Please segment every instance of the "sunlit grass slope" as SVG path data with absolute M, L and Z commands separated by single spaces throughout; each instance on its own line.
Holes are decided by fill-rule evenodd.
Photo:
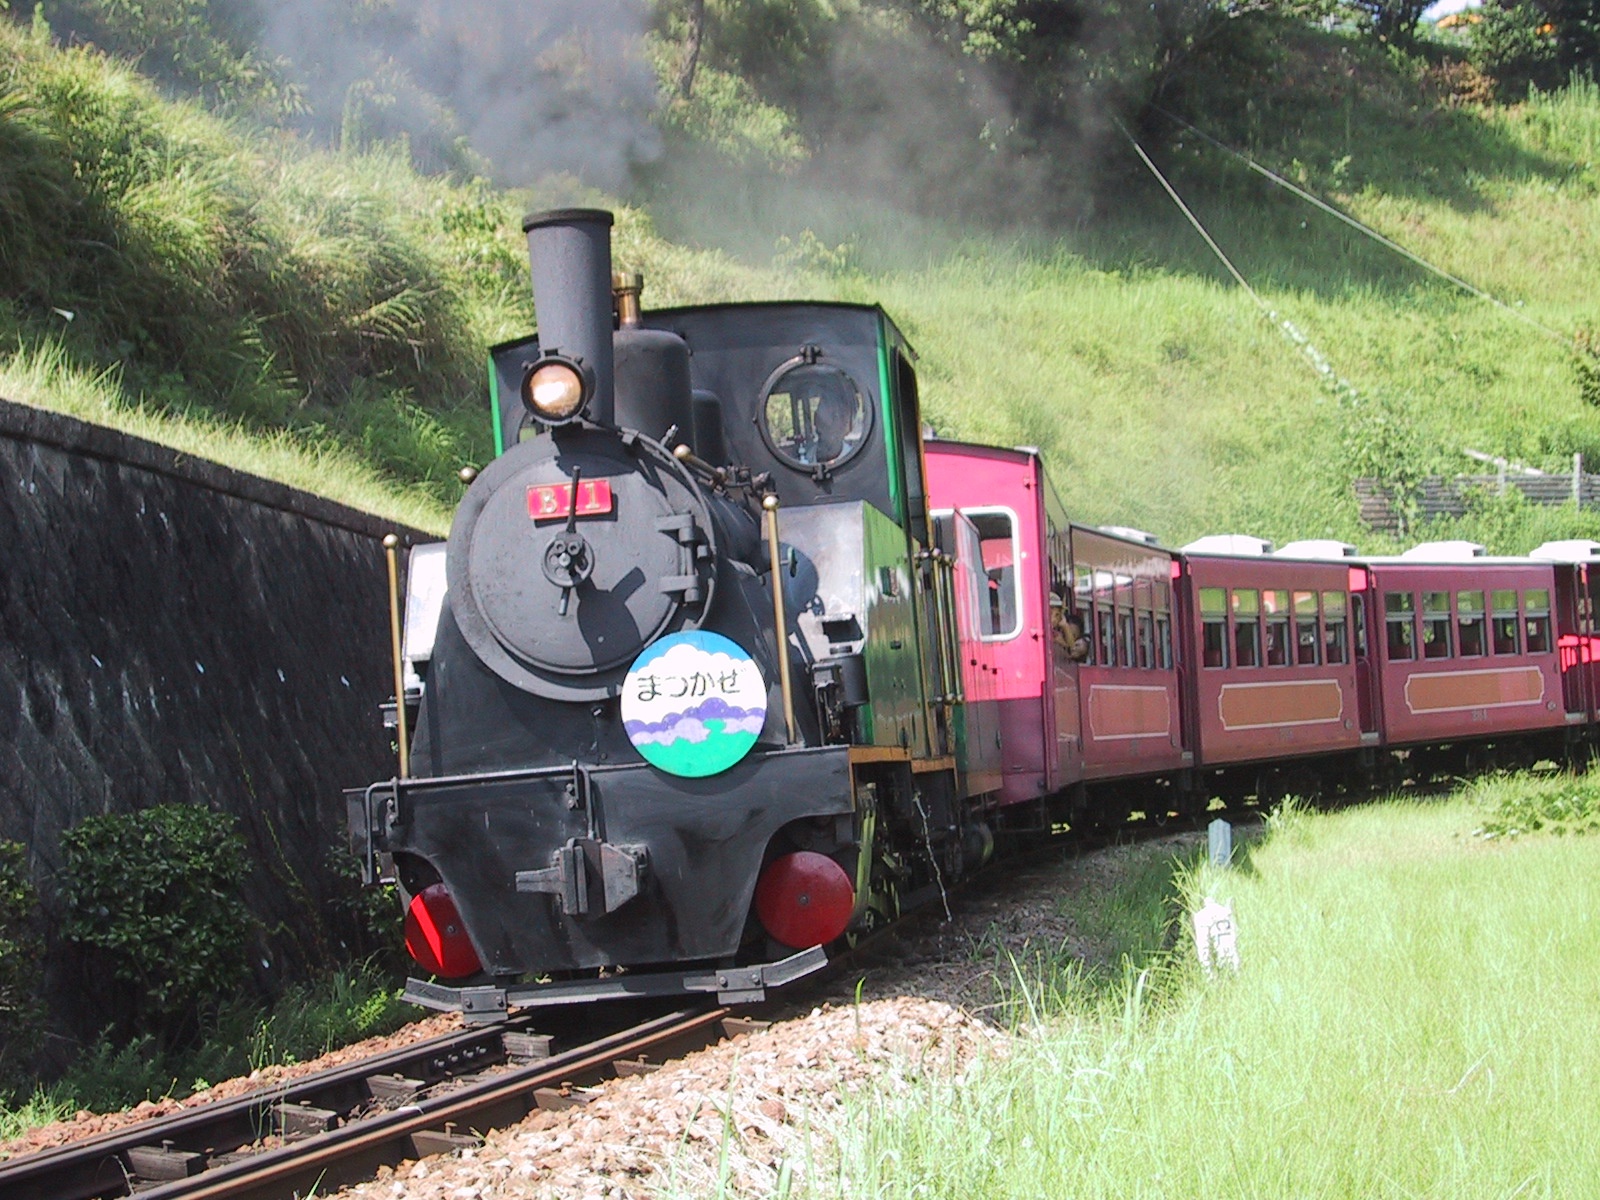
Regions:
M 1543 836 L 1506 840 L 1474 836 L 1485 808 L 1460 798 L 1447 802 L 1398 802 L 1284 821 L 1241 869 L 1206 878 L 1198 890 L 1234 904 L 1242 963 L 1238 974 L 1206 979 L 1194 966 L 1168 965 L 1119 1004 L 1072 1002 L 1020 1038 L 1012 1054 L 959 1087 L 936 1083 L 909 1102 L 864 1099 L 839 1168 L 839 1194 L 884 1197 L 1511 1197 L 1578 1197 L 1600 1192 L 1600 1144 L 1591 1136 L 1600 1101 L 1600 838 Z
M 1563 471 L 1576 451 L 1600 467 L 1600 358 L 1585 402 L 1573 337 L 1600 330 L 1600 90 L 1582 85 L 1503 110 L 1451 106 L 1428 85 L 1424 66 L 1302 29 L 1250 101 L 1213 106 L 1234 115 L 1214 132 L 1507 304 L 1496 308 L 1379 247 L 1194 138 L 1140 134 L 1275 318 L 1236 285 L 1126 148 L 1108 141 L 1095 167 L 1124 166 L 1093 217 L 1070 231 L 999 234 L 942 228 L 858 201 L 816 205 L 773 184 L 782 222 L 722 239 L 742 257 L 717 252 L 707 230 L 740 223 L 741 192 L 712 181 L 662 207 L 698 212 L 698 247 L 660 237 L 648 212 L 556 182 L 530 194 L 416 175 L 400 151 L 340 156 L 246 129 L 162 98 L 135 74 L 87 50 L 65 52 L 0 22 L 0 355 L 29 380 L 29 402 L 66 404 L 82 378 L 96 379 L 108 413 L 138 410 L 149 424 L 177 418 L 302 449 L 308 474 L 347 494 L 328 455 L 334 447 L 371 466 L 368 506 L 442 525 L 459 493 L 456 471 L 490 452 L 481 362 L 487 345 L 533 325 L 518 217 L 530 208 L 579 200 L 618 208 L 617 261 L 647 273 L 646 305 L 803 296 L 882 302 L 918 346 L 927 414 L 941 435 L 1040 446 L 1075 517 L 1144 527 L 1175 543 L 1207 532 L 1246 531 L 1277 539 L 1337 535 L 1372 551 L 1393 548 L 1358 525 L 1351 478 L 1371 474 L 1401 483 L 1473 468 L 1463 448 Z M 1509 553 L 1554 536 L 1600 535 L 1596 516 L 1487 499 L 1463 522 L 1428 534 L 1469 536 Z M 1311 368 L 1307 345 L 1324 358 L 1341 389 Z
M 0 22 L 0 366 L 11 398 L 125 425 L 134 411 L 142 434 L 187 445 L 203 429 L 213 453 L 238 466 L 275 474 L 398 517 L 442 528 L 459 493 L 458 469 L 491 453 L 483 368 L 486 346 L 531 329 L 534 319 L 519 218 L 529 208 L 590 198 L 560 180 L 538 193 L 505 194 L 484 183 L 420 176 L 401 148 L 339 155 L 216 118 L 197 106 L 165 99 L 139 74 L 89 49 L 64 51 L 8 22 Z M 618 249 L 653 275 L 653 301 L 778 294 L 782 284 L 718 255 L 669 245 L 654 234 L 644 213 L 620 210 Z
M 1414 252 L 1505 302 L 1498 306 L 1437 278 L 1211 151 L 1169 165 L 1208 228 L 1260 294 L 1269 315 L 1230 279 L 1178 211 L 1133 179 L 1126 213 L 1110 215 L 1093 234 L 1001 246 L 973 244 L 907 272 L 871 272 L 847 285 L 856 295 L 878 297 L 904 322 L 922 353 L 926 406 L 946 434 L 1041 446 L 1071 510 L 1090 520 L 1140 525 L 1176 542 L 1205 532 L 1247 531 L 1278 539 L 1333 535 L 1379 550 L 1384 544 L 1358 526 L 1350 480 L 1363 473 L 1404 480 L 1478 469 L 1461 451 L 1469 448 L 1552 470 L 1569 470 L 1574 451 L 1600 469 L 1600 411 L 1581 392 L 1572 338 L 1600 327 L 1600 154 L 1600 90 L 1581 85 L 1504 111 L 1450 110 L 1437 119 L 1471 127 L 1473 141 L 1431 148 L 1427 128 L 1412 130 L 1419 175 L 1448 176 L 1449 186 L 1388 193 L 1372 183 L 1341 191 L 1350 163 L 1295 166 L 1301 180 Z M 1571 512 L 1518 512 L 1515 504 L 1487 503 L 1454 531 L 1489 541 L 1493 550 L 1522 553 L 1543 537 L 1600 533 L 1600 520 Z M 1324 358 L 1345 389 L 1316 371 L 1284 321 Z M 1482 161 L 1441 159 L 1443 148 L 1466 153 L 1482 145 Z

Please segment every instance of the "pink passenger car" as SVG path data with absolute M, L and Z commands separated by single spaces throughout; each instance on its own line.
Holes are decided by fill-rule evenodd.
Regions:
M 1184 745 L 1173 637 L 1173 554 L 1145 542 L 1069 523 L 1034 452 L 929 440 L 925 447 L 930 507 L 936 518 L 961 515 L 979 534 L 985 578 L 977 647 L 963 648 L 967 692 L 995 700 L 1003 766 L 999 797 L 1001 805 L 1018 804 L 1092 780 L 1163 774 L 1193 762 Z M 1076 650 L 1066 635 L 1067 622 L 1084 636 Z M 1052 618 L 1052 597 L 1056 597 L 1061 618 Z

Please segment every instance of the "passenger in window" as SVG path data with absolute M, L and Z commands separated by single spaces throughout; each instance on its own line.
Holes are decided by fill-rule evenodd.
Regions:
M 988 578 L 991 633 L 1002 635 L 1012 632 L 1016 624 L 1014 573 L 1010 566 L 995 567 L 986 572 Z
M 1077 614 L 1067 611 L 1063 597 L 1052 592 L 1050 599 L 1050 604 L 1053 639 L 1071 661 L 1080 663 L 1088 660 L 1090 649 L 1084 630 L 1084 623 Z

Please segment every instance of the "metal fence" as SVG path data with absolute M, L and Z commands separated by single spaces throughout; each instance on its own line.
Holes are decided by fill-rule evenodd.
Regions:
M 1495 474 L 1460 475 L 1452 478 L 1432 477 L 1423 480 L 1416 498 L 1415 515 L 1420 520 L 1464 515 L 1473 496 L 1500 495 L 1515 488 L 1530 504 L 1553 505 L 1576 502 L 1580 507 L 1600 507 L 1600 475 L 1583 471 L 1581 457 L 1575 455 L 1573 472 L 1558 474 L 1540 473 L 1502 463 Z M 1402 531 L 1402 513 L 1397 509 L 1393 490 L 1372 477 L 1356 478 L 1354 487 L 1363 523 L 1376 530 L 1397 533 Z

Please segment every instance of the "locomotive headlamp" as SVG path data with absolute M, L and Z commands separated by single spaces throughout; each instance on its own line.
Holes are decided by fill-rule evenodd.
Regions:
M 579 415 L 593 392 L 593 376 L 580 363 L 564 357 L 548 356 L 529 367 L 522 382 L 521 398 L 525 406 L 534 417 L 548 424 L 560 424 L 570 421 Z

